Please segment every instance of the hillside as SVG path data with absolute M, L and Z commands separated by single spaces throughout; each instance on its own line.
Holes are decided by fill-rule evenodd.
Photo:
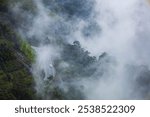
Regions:
M 33 87 L 34 85 L 34 80 L 31 73 L 31 69 L 32 57 L 26 54 L 28 53 L 32 53 L 30 49 L 28 48 L 23 47 L 28 45 L 23 41 L 20 38 L 18 34 L 15 30 L 15 26 L 12 21 L 11 15 L 9 15 L 9 11 L 7 7 L 8 7 L 7 0 L 1 0 L 0 3 L 0 99 L 35 99 L 35 92 Z
M 55 100 L 86 99 L 150 99 L 150 69 L 149 64 L 150 52 L 148 51 L 150 46 L 149 36 L 150 29 L 148 25 L 150 18 L 148 8 L 145 3 L 138 0 L 134 0 L 133 2 L 116 0 L 114 4 L 111 0 L 106 5 L 105 0 L 25 0 L 0 0 L 0 99 L 12 99 L 16 100 L 31 99 L 51 99 Z

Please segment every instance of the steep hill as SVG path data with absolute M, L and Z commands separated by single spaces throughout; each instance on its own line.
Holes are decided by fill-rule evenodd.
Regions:
M 32 53 L 33 55 L 32 50 L 27 43 L 27 42 L 21 40 L 19 36 L 15 30 L 15 25 L 14 25 L 10 14 L 9 13 L 7 0 L 0 0 L 0 99 L 35 99 L 35 92 L 33 87 L 34 85 L 33 78 L 31 72 L 31 63 L 33 58 Z

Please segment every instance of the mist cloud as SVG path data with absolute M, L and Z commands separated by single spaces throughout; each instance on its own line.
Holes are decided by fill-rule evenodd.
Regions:
M 149 21 L 149 8 L 145 1 L 135 0 L 125 0 L 127 1 L 119 0 L 108 1 L 106 0 L 97 0 L 95 8 L 95 18 L 96 23 L 100 26 L 101 30 L 99 35 L 95 36 L 91 39 L 87 40 L 87 38 L 83 37 L 80 30 L 75 33 L 75 37 L 79 40 L 84 47 L 89 50 L 92 54 L 96 56 L 100 55 L 100 53 L 105 52 L 109 53 L 117 62 L 113 67 L 107 65 L 107 70 L 110 69 L 109 74 L 107 71 L 105 76 L 99 76 L 99 79 L 95 81 L 86 81 L 82 84 L 86 84 L 86 89 L 87 99 L 139 99 L 142 97 L 139 93 L 139 89 L 135 89 L 136 80 L 138 76 L 135 72 L 136 76 L 130 75 L 129 74 L 130 71 L 127 71 L 129 65 L 138 67 L 142 65 L 149 65 L 149 50 L 149 35 L 149 29 L 148 25 Z M 79 24 L 79 27 L 83 25 Z M 100 70 L 102 69 L 97 69 Z
M 56 85 L 60 88 L 65 92 L 69 91 L 69 87 L 74 87 L 80 92 L 84 95 L 84 99 L 143 99 L 144 92 L 148 92 L 149 85 L 148 84 L 145 86 L 140 84 L 140 79 L 148 79 L 150 61 L 149 63 L 150 54 L 148 50 L 150 46 L 149 31 L 150 31 L 149 24 L 150 17 L 149 12 L 150 8 L 146 1 L 138 0 L 94 0 L 94 2 L 86 0 L 86 4 L 82 1 L 76 0 L 71 1 L 67 0 L 66 2 L 60 1 L 55 1 L 54 7 L 49 1 L 39 0 L 34 0 L 37 9 L 37 13 L 34 15 L 29 15 L 29 19 L 27 21 L 30 25 L 26 26 L 27 30 L 23 34 L 28 40 L 32 45 L 36 52 L 37 57 L 35 62 L 33 66 L 33 74 L 35 78 L 37 92 L 44 97 L 46 95 L 50 95 L 50 87 L 47 94 L 44 94 L 46 87 L 46 81 L 49 82 L 48 79 L 52 77 L 55 78 L 54 82 L 50 80 L 52 82 L 48 85 Z M 98 60 L 98 58 L 103 52 L 107 53 L 106 57 L 95 64 L 92 67 L 96 68 L 95 72 L 90 76 L 82 77 L 80 76 L 70 82 L 63 80 L 64 75 L 56 71 L 54 63 L 58 60 L 62 60 L 61 54 L 64 46 L 58 44 L 59 42 L 67 44 L 72 44 L 75 40 L 79 41 L 84 49 L 89 51 L 91 56 L 96 56 Z M 63 61 L 60 65 L 61 69 L 69 67 L 70 68 L 71 64 Z M 50 99 L 51 96 L 46 96 L 46 99 Z M 22 28 L 19 28 L 20 32 L 23 32 Z M 63 8 L 62 10 L 57 9 L 58 7 Z M 15 12 L 19 12 L 19 10 L 15 10 Z M 89 6 L 90 2 L 92 4 Z M 83 8 L 81 7 L 83 3 Z M 73 7 L 75 9 L 70 9 Z M 34 44 L 37 42 L 39 44 Z M 73 3 L 77 3 L 74 5 Z M 148 74 L 145 76 L 143 75 Z

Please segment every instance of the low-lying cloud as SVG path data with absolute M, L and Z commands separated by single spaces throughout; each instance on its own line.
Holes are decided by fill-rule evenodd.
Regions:
M 147 83 L 145 86 L 139 83 L 140 79 L 144 79 L 149 80 L 148 75 L 150 62 L 149 61 L 150 55 L 149 51 L 150 47 L 149 30 L 150 32 L 149 23 L 150 17 L 149 12 L 150 8 L 147 2 L 143 0 L 95 0 L 89 8 L 87 3 L 91 3 L 91 0 L 87 0 L 85 5 L 82 0 L 81 1 L 77 0 L 62 2 L 64 1 L 59 2 L 55 1 L 54 8 L 50 1 L 38 0 L 34 0 L 37 7 L 37 14 L 32 16 L 32 21 L 32 25 L 28 26 L 27 29 L 27 32 L 23 34 L 27 37 L 29 42 L 32 40 L 33 47 L 36 51 L 37 55 L 36 62 L 33 66 L 33 73 L 35 77 L 36 87 L 37 91 L 41 96 L 45 91 L 45 82 L 49 77 L 53 76 L 54 78 L 58 76 L 59 82 L 53 82 L 60 88 L 65 92 L 67 92 L 67 87 L 71 85 L 84 94 L 84 99 L 141 99 L 150 98 L 147 95 L 149 86 Z M 59 42 L 68 44 L 72 44 L 75 40 L 79 41 L 84 49 L 89 51 L 91 56 L 95 56 L 98 58 L 105 51 L 108 55 L 108 56 L 93 66 L 97 67 L 96 68 L 95 73 L 90 76 L 86 78 L 79 77 L 71 81 L 69 85 L 67 80 L 67 82 L 60 78 L 62 74 L 59 76 L 58 73 L 55 69 L 54 61 L 61 59 L 61 54 L 63 46 L 58 44 Z M 67 67 L 71 64 L 69 63 L 64 63 L 62 68 Z M 73 2 L 77 2 L 80 5 L 74 6 Z M 78 7 L 83 7 L 80 4 L 84 4 L 84 8 L 80 10 Z M 62 13 L 59 12 L 62 7 Z M 60 9 L 56 9 L 61 5 Z M 34 43 L 38 41 L 38 44 L 34 44 Z M 47 95 L 46 99 L 50 99 Z M 50 93 L 46 94 L 50 96 Z M 143 76 L 146 74 L 148 76 Z M 45 93 L 43 97 L 44 99 Z

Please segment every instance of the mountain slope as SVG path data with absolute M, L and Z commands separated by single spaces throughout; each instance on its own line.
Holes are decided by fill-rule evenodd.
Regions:
M 1 0 L 0 3 L 0 48 L 0 99 L 35 99 L 35 92 L 33 87 L 34 85 L 32 74 L 31 75 L 30 69 L 32 57 L 30 58 L 31 57 L 26 55 L 28 51 L 31 55 L 32 54 L 32 50 L 29 49 L 24 47 L 24 46 L 28 46 L 25 42 L 21 40 L 16 32 L 10 16 L 7 7 L 7 1 L 5 0 Z

